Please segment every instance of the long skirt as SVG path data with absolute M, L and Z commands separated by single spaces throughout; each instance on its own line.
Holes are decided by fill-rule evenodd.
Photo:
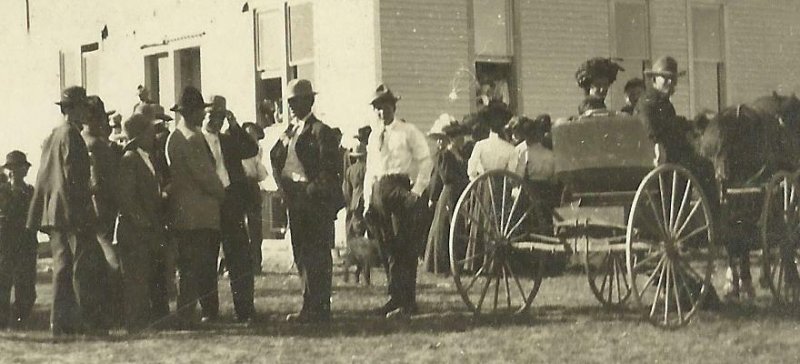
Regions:
M 426 271 L 434 273 L 448 273 L 450 270 L 449 245 L 450 226 L 453 210 L 457 201 L 458 197 L 456 189 L 451 185 L 445 183 L 437 202 L 432 223 L 428 235 L 427 244 L 424 259 L 424 266 Z

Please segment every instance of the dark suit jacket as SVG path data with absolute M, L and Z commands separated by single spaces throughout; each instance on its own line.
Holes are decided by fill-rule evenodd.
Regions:
M 82 135 L 87 147 L 89 153 L 90 167 L 90 188 L 95 211 L 98 218 L 98 227 L 100 231 L 108 233 L 113 233 L 114 226 L 117 215 L 117 207 L 116 198 L 114 190 L 116 185 L 117 169 L 119 162 L 119 157 L 109 144 L 108 140 L 104 140 L 89 134 L 84 131 Z
M 253 140 L 249 136 L 241 127 L 236 126 L 228 129 L 226 133 L 219 133 L 220 143 L 220 147 L 223 155 L 224 163 L 230 179 L 231 184 L 241 184 L 246 182 L 246 178 L 241 160 L 256 156 L 258 153 L 258 144 Z
M 152 249 L 161 243 L 160 239 L 163 235 L 163 210 L 157 176 L 153 174 L 135 148 L 135 143 L 127 146 L 119 166 L 119 180 L 116 191 L 119 204 L 119 224 L 117 230 L 117 238 L 120 245 L 135 248 L 141 247 L 142 244 L 151 244 Z
M 344 199 L 338 174 L 342 162 L 338 157 L 338 147 L 336 137 L 331 128 L 318 119 L 313 114 L 308 117 L 295 145 L 297 156 L 303 166 L 305 174 L 309 181 L 307 192 L 312 198 L 319 200 L 329 217 L 335 219 L 336 212 L 344 206 Z M 270 152 L 272 166 L 279 188 L 283 188 L 280 176 L 285 164 L 288 152 L 288 146 L 280 139 Z
M 682 159 L 680 156 L 693 150 L 686 137 L 687 129 L 687 124 L 682 122 L 682 119 L 678 117 L 668 95 L 666 95 L 654 89 L 647 89 L 637 102 L 636 113 L 647 129 L 650 138 L 653 142 L 661 144 L 667 152 L 667 161 L 672 162 Z
M 43 143 L 39 169 L 27 221 L 28 228 L 47 232 L 52 229 L 63 230 L 71 230 L 86 229 L 92 226 L 95 220 L 92 204 L 90 188 L 90 162 L 86 145 L 77 127 L 67 122 L 63 122 L 53 130 Z

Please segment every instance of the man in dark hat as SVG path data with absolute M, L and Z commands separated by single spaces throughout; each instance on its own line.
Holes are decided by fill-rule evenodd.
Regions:
M 28 215 L 27 228 L 34 230 L 39 230 L 49 234 L 53 260 L 53 305 L 51 315 L 51 331 L 54 336 L 83 332 L 102 335 L 105 330 L 101 312 L 102 303 L 98 279 L 102 274 L 102 251 L 94 235 L 96 219 L 92 203 L 90 161 L 87 147 L 80 133 L 80 128 L 87 118 L 88 108 L 86 93 L 82 87 L 72 86 L 62 92 L 61 101 L 56 103 L 60 106 L 63 120 L 44 141 L 34 193 Z
M 36 298 L 35 284 L 36 280 L 37 239 L 35 231 L 26 228 L 27 213 L 33 193 L 33 187 L 27 184 L 24 179 L 27 175 L 30 165 L 23 152 L 14 150 L 7 155 L 5 164 L 1 167 L 9 177 L 9 182 L 0 185 L 0 329 L 7 328 L 9 317 L 18 328 L 24 328 L 31 312 Z M 10 304 L 10 293 L 13 286 L 15 297 L 13 305 Z
M 97 239 L 103 251 L 107 263 L 104 268 L 105 273 L 100 281 L 105 287 L 103 296 L 109 297 L 109 304 L 104 306 L 107 311 L 107 320 L 116 324 L 122 312 L 121 276 L 119 260 L 113 246 L 117 207 L 114 190 L 116 186 L 117 168 L 121 154 L 112 149 L 111 142 L 108 138 L 111 132 L 108 121 L 108 116 L 103 102 L 99 96 L 88 96 L 89 111 L 81 133 L 89 152 L 92 200 L 95 214 L 97 218 L 95 229 Z
M 307 323 L 329 321 L 331 317 L 330 306 L 332 275 L 332 261 L 330 244 L 333 240 L 334 224 L 338 210 L 344 206 L 344 200 L 337 174 L 341 162 L 336 156 L 338 147 L 332 129 L 313 115 L 312 109 L 316 94 L 309 80 L 297 79 L 288 83 L 286 96 L 293 119 L 270 153 L 274 175 L 287 204 L 294 260 L 303 283 L 303 305 L 299 312 L 287 316 L 288 321 Z
M 169 306 L 165 291 L 159 288 L 164 286 L 160 255 L 165 239 L 163 222 L 160 189 L 156 171 L 150 157 L 155 147 L 155 121 L 151 115 L 141 114 L 134 114 L 123 123 L 123 129 L 129 141 L 120 162 L 118 184 L 116 189 L 119 208 L 119 215 L 117 235 L 119 255 L 121 260 L 124 286 L 124 313 L 119 315 L 125 319 L 125 327 L 129 333 L 138 332 L 169 314 Z
M 675 163 L 683 166 L 699 179 L 701 187 L 710 203 L 713 217 L 715 220 L 719 211 L 719 197 L 713 164 L 699 155 L 686 137 L 690 127 L 685 118 L 677 116 L 675 109 L 670 99 L 675 92 L 678 80 L 685 72 L 679 72 L 677 62 L 672 56 L 664 56 L 657 60 L 650 70 L 645 71 L 645 76 L 650 87 L 644 92 L 638 101 L 635 112 L 647 128 L 650 139 L 656 144 L 656 157 L 657 163 Z M 709 300 L 712 305 L 719 300 L 712 285 Z M 695 282 L 694 286 L 700 288 L 699 282 Z
M 227 109 L 226 99 L 220 95 L 213 95 L 206 100 L 210 106 L 206 107 L 207 116 L 203 121 L 202 133 L 214 158 L 216 174 L 225 189 L 225 198 L 221 206 L 220 222 L 221 236 L 216 245 L 212 247 L 214 256 L 219 255 L 219 245 L 221 241 L 226 263 L 230 276 L 230 284 L 237 321 L 246 322 L 253 318 L 254 310 L 254 281 L 249 240 L 245 226 L 246 205 L 258 197 L 248 187 L 242 161 L 257 156 L 258 146 L 239 125 L 233 113 Z M 212 281 L 207 282 L 211 291 L 200 300 L 203 311 L 203 320 L 216 320 L 219 314 L 219 302 L 217 290 L 217 275 L 213 274 Z M 224 134 L 220 132 L 226 120 L 229 128 Z
M 432 165 L 429 146 L 423 133 L 416 127 L 396 117 L 397 97 L 388 86 L 382 84 L 377 88 L 371 101 L 372 106 L 381 122 L 380 127 L 373 131 L 369 139 L 364 188 L 367 211 L 365 217 L 371 231 L 379 241 L 388 261 L 389 271 L 389 301 L 375 312 L 381 315 L 400 318 L 407 317 L 417 311 L 416 296 L 417 259 L 422 236 L 426 232 L 414 228 L 419 225 L 416 220 L 420 206 L 420 196 L 427 187 L 430 180 Z M 414 169 L 417 173 L 412 175 Z
M 170 172 L 170 184 L 166 189 L 169 196 L 169 204 L 168 208 L 170 233 L 177 240 L 178 250 L 178 267 L 180 274 L 178 301 L 178 314 L 181 326 L 191 328 L 199 321 L 195 315 L 196 305 L 201 296 L 211 293 L 207 283 L 216 280 L 217 255 L 213 248 L 218 245 L 220 226 L 220 208 L 225 196 L 225 190 L 216 173 L 214 157 L 200 129 L 206 114 L 205 108 L 211 105 L 204 102 L 202 95 L 196 88 L 189 86 L 184 89 L 179 103 L 171 109 L 182 115 L 175 129 L 170 135 L 166 144 L 166 155 Z

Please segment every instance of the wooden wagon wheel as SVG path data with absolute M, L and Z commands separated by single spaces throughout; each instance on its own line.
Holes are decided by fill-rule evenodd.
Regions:
M 660 327 L 673 328 L 685 325 L 698 311 L 711 287 L 711 281 L 717 249 L 713 238 L 714 228 L 710 204 L 697 179 L 684 168 L 676 165 L 667 164 L 658 167 L 649 173 L 641 182 L 634 197 L 628 223 L 626 242 L 626 251 L 628 274 L 638 308 L 642 310 L 648 321 Z
M 542 259 L 532 248 L 530 232 L 536 230 L 540 211 L 530 188 L 516 175 L 507 171 L 498 170 L 485 173 L 470 183 L 460 197 L 455 207 L 450 230 L 450 249 L 451 269 L 455 284 L 464 302 L 473 313 L 521 313 L 529 308 L 541 285 L 543 269 Z
M 762 280 L 770 289 L 777 304 L 789 307 L 797 307 L 800 302 L 800 275 L 798 271 L 798 262 L 800 262 L 800 200 L 800 184 L 798 184 L 797 177 L 785 172 L 779 172 L 771 178 L 765 192 L 761 221 L 761 240 L 763 252 L 762 265 L 763 263 Z
M 590 252 L 589 243 L 587 238 L 585 246 L 584 264 L 590 289 L 598 301 L 606 307 L 614 309 L 621 308 L 630 296 L 632 291 L 628 276 L 625 251 L 616 251 Z

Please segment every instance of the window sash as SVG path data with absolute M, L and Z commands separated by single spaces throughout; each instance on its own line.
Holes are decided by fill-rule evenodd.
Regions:
M 512 18 L 510 10 L 510 5 L 508 0 L 472 0 L 473 12 L 473 29 L 475 54 L 480 56 L 493 57 L 509 57 L 513 56 L 512 32 Z
M 289 65 L 296 65 L 314 60 L 314 39 L 313 34 L 314 28 L 312 3 L 302 3 L 295 5 L 290 5 L 288 8 L 289 40 L 288 44 L 289 48 Z

